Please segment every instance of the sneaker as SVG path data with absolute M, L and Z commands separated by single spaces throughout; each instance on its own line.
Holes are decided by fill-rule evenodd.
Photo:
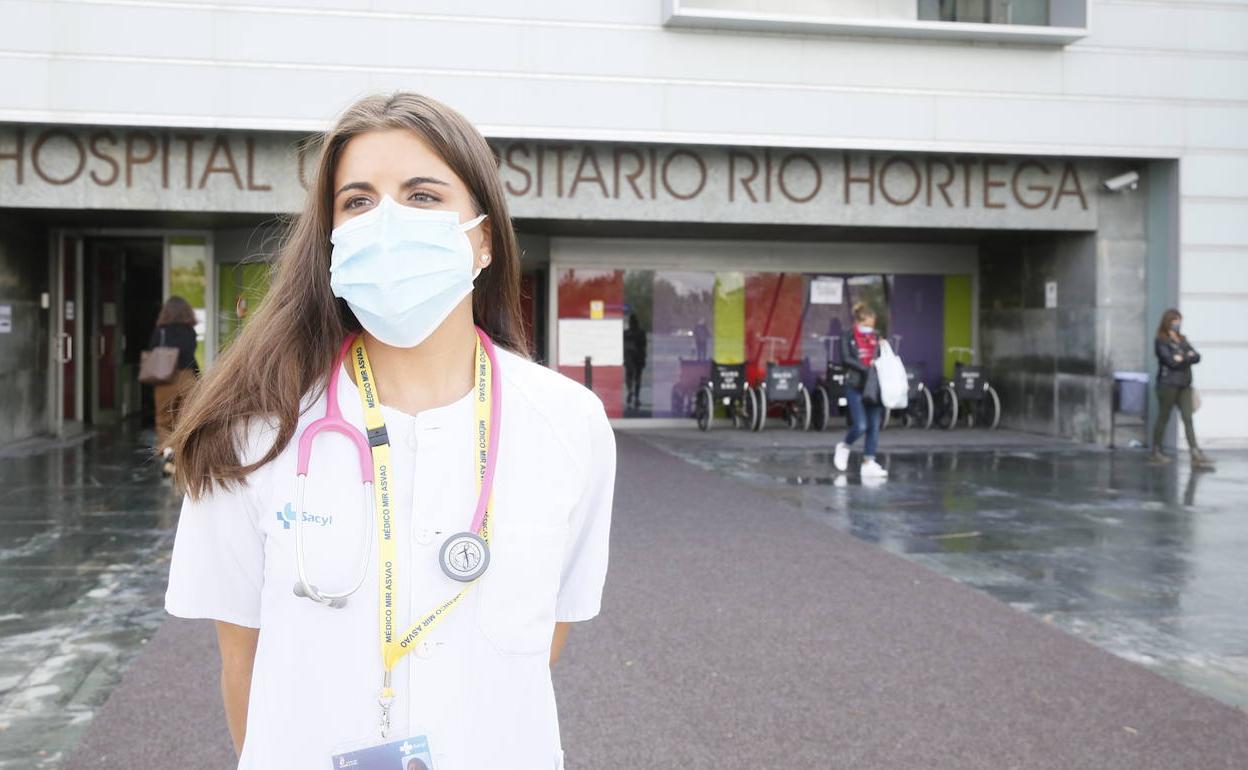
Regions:
M 838 442 L 835 448 L 833 461 L 836 469 L 843 472 L 847 470 L 850 451 L 850 447 L 846 444 L 842 442 Z
M 888 471 L 884 468 L 875 460 L 871 459 L 863 462 L 860 469 L 860 474 L 862 478 L 884 479 L 888 477 Z
M 1201 450 L 1193 448 L 1191 451 L 1191 465 L 1194 470 L 1212 470 L 1216 467 L 1214 462 Z
M 1170 463 L 1171 459 L 1163 453 L 1162 453 L 1160 449 L 1154 448 L 1148 458 L 1148 463 L 1156 465 L 1162 465 Z

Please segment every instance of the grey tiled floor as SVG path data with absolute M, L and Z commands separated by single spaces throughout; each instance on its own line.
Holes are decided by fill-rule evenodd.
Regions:
M 149 435 L 131 429 L 42 446 L 36 443 L 0 458 L 0 768 L 58 768 L 132 659 L 163 620 L 161 601 L 173 526 L 179 501 L 147 459 Z
M 1242 504 L 1248 492 L 1248 452 L 1222 452 L 1217 473 L 1192 472 L 1184 460 L 1159 468 L 1146 463 L 1142 450 L 1111 451 L 1012 433 L 983 434 L 988 448 L 973 446 L 973 432 L 885 431 L 879 455 L 891 472 L 886 484 L 864 485 L 856 473 L 857 455 L 844 475 L 833 469 L 831 451 L 839 434 L 746 433 L 726 430 L 704 434 L 688 431 L 638 431 L 637 436 L 695 464 L 734 477 L 802 509 L 810 517 L 973 586 L 1103 648 L 1235 706 L 1248 707 L 1248 510 Z M 936 447 L 948 437 L 959 444 Z
M 883 456 L 893 475 L 883 486 L 863 486 L 855 473 L 839 475 L 831 467 L 832 434 L 640 431 L 630 436 L 798 507 L 809 520 L 853 535 L 955 578 L 1109 651 L 1235 706 L 1248 706 L 1248 537 L 1248 521 L 1240 504 L 1248 487 L 1248 453 L 1223 453 L 1216 474 L 1193 475 L 1181 464 L 1158 470 L 1145 464 L 1139 452 L 1111 452 L 1002 432 L 991 437 L 991 448 L 977 448 L 972 436 L 959 436 L 957 448 L 934 447 L 942 437 L 886 432 Z M 123 429 L 60 445 L 0 455 L 0 768 L 59 768 L 93 716 L 165 617 L 160 604 L 179 501 L 146 458 L 147 434 Z M 625 560 L 631 538 L 649 543 L 641 514 L 666 501 L 700 499 L 662 485 L 709 477 L 674 472 L 666 482 L 644 465 L 621 477 L 617 508 Z M 596 646 L 622 644 L 609 611 L 568 653 L 570 663 Z M 621 561 L 613 569 L 608 599 L 657 590 Z M 601 724 L 585 734 L 573 708 L 568 725 L 572 736 L 608 735 Z M 751 502 L 758 510 L 736 516 L 753 527 L 771 513 Z M 721 547 L 736 547 L 730 533 L 720 533 Z M 714 523 L 715 512 L 696 512 L 699 520 Z M 637 499 L 627 484 L 646 485 Z M 631 662 L 645 644 L 627 653 Z

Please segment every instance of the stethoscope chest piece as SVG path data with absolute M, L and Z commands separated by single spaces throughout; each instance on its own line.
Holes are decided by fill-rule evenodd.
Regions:
M 481 537 L 474 533 L 465 531 L 453 535 L 444 542 L 439 553 L 439 560 L 443 571 L 448 577 L 461 582 L 470 582 L 480 577 L 487 568 L 490 558 L 488 545 Z

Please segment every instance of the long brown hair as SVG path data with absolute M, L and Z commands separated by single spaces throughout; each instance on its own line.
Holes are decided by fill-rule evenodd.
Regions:
M 211 490 L 214 484 L 226 488 L 275 458 L 293 438 L 303 395 L 314 388 L 316 398 L 323 391 L 341 339 L 362 328 L 345 303 L 333 295 L 330 284 L 333 183 L 337 163 L 348 140 L 367 131 L 400 128 L 412 131 L 442 158 L 467 187 L 479 212 L 489 215 L 491 264 L 476 280 L 472 297 L 474 319 L 497 344 L 516 352 L 528 350 L 520 307 L 519 251 L 498 172 L 498 162 L 483 136 L 458 112 L 430 98 L 408 92 L 366 96 L 348 107 L 331 130 L 303 146 L 306 150 L 319 141 L 319 154 L 302 213 L 290 221 L 274 261 L 271 289 L 237 337 L 194 390 L 169 441 L 175 453 L 175 480 L 193 499 Z M 276 420 L 275 444 L 250 465 L 241 465 L 233 431 L 250 418 Z
M 1182 317 L 1177 309 L 1171 308 L 1163 312 L 1157 333 L 1157 339 L 1170 340 L 1171 325 L 1173 321 Z M 1180 340 L 1186 340 L 1184 335 L 1178 334 Z
M 172 295 L 163 305 L 156 322 L 156 327 L 173 324 L 183 324 L 194 326 L 196 321 L 193 309 L 187 301 L 180 296 Z

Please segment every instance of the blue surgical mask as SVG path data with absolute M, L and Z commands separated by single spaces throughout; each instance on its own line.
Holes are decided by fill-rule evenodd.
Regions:
M 474 253 L 466 234 L 486 218 L 484 214 L 461 224 L 455 211 L 422 209 L 401 205 L 386 194 L 377 206 L 332 230 L 331 287 L 334 295 L 344 299 L 364 328 L 381 342 L 396 347 L 414 347 L 426 339 L 472 289 L 480 268 L 474 269 Z

